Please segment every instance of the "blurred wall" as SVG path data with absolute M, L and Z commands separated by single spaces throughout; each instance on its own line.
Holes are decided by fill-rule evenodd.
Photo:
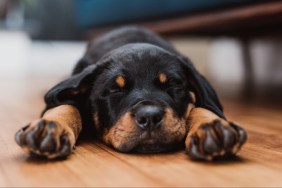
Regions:
M 244 62 L 242 56 L 242 44 L 240 41 L 230 38 L 220 38 L 211 42 L 209 54 L 209 61 L 207 64 L 208 74 L 212 80 L 216 83 L 218 88 L 231 96 L 239 96 L 243 89 L 245 79 Z M 254 96 L 270 96 L 281 99 L 282 91 L 282 38 L 276 37 L 266 37 L 262 38 L 258 38 L 251 41 L 251 59 L 253 67 L 254 79 Z

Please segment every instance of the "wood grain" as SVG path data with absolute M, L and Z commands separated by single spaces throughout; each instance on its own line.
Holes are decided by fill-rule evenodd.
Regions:
M 143 155 L 118 153 L 95 140 L 83 140 L 79 144 L 71 157 L 66 160 L 58 161 L 50 161 L 28 157 L 16 144 L 14 140 L 14 134 L 21 126 L 38 117 L 43 107 L 42 97 L 45 91 L 58 81 L 54 79 L 27 78 L 14 80 L 1 80 L 2 89 L 0 97 L 0 119 L 1 123 L 0 140 L 0 187 L 77 187 L 81 186 L 102 187 L 197 187 L 282 187 L 281 177 L 282 171 L 282 109 L 265 108 L 254 105 L 247 105 L 243 103 L 235 103 L 228 100 L 224 101 L 227 116 L 245 128 L 249 134 L 248 142 L 239 153 L 238 157 L 227 161 L 219 161 L 214 163 L 194 162 L 189 160 L 183 150 L 170 153 Z

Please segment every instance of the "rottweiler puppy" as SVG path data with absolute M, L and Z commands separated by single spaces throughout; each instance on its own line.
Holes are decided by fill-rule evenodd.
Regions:
M 61 158 L 70 155 L 81 132 L 87 132 L 100 139 L 106 144 L 118 151 L 124 152 L 156 153 L 183 147 L 192 159 L 205 160 L 211 160 L 236 154 L 246 140 L 247 136 L 246 132 L 241 128 L 225 118 L 222 107 L 214 90 L 207 80 L 194 68 L 190 60 L 175 50 L 171 44 L 145 28 L 130 26 L 114 30 L 89 43 L 87 50 L 84 56 L 76 65 L 71 76 L 49 90 L 45 96 L 46 108 L 39 119 L 32 122 L 18 131 L 15 137 L 16 141 L 23 149 L 32 154 L 49 158 Z

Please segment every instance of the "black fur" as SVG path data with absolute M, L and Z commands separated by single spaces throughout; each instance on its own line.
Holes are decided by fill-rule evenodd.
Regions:
M 71 77 L 52 88 L 45 96 L 46 109 L 63 104 L 71 104 L 78 107 L 84 119 L 84 124 L 92 124 L 91 118 L 94 112 L 99 113 L 100 121 L 101 125 L 105 128 L 112 126 L 120 116 L 141 101 L 149 101 L 164 107 L 169 107 L 173 109 L 179 117 L 184 114 L 188 104 L 191 100 L 187 93 L 192 90 L 196 95 L 196 106 L 206 108 L 212 111 L 224 119 L 223 111 L 216 94 L 211 86 L 202 75 L 199 74 L 188 59 L 176 51 L 168 42 L 151 32 L 143 28 L 131 26 L 118 29 L 111 32 L 91 42 L 89 45 L 86 53 L 76 66 Z M 122 75 L 126 77 L 126 84 L 125 88 L 117 88 L 114 83 L 114 79 L 116 75 Z M 165 72 L 169 77 L 169 82 L 164 85 L 157 83 L 156 76 L 160 72 Z

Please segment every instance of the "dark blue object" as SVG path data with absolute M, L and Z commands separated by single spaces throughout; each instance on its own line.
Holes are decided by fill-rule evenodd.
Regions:
M 187 14 L 193 12 L 193 11 L 204 10 L 211 8 L 215 8 L 220 6 L 233 5 L 240 3 L 244 3 L 249 2 L 254 0 L 74 0 L 74 6 L 77 26 L 80 28 L 87 28 L 112 24 L 124 23 L 129 22 L 145 20 L 156 18 L 165 17 L 182 14 Z

